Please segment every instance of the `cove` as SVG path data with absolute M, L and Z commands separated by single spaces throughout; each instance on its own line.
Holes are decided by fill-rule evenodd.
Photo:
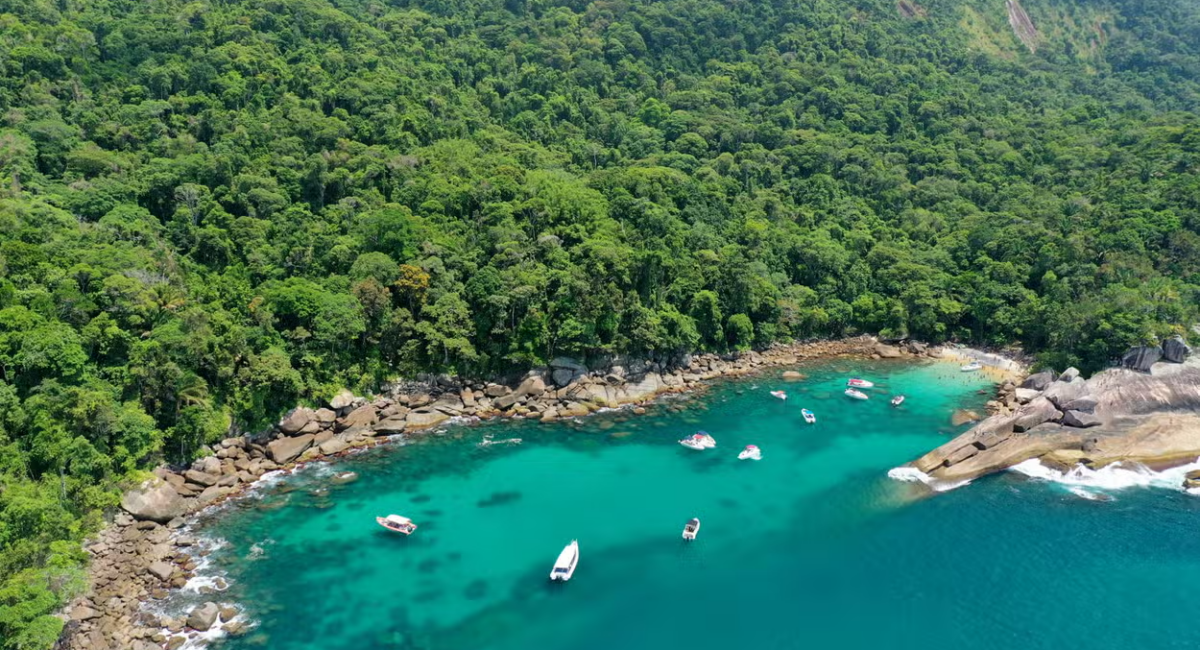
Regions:
M 1102 648 L 1194 647 L 1200 638 L 1183 603 L 1186 587 L 1200 579 L 1200 542 L 1192 532 L 1200 521 L 1200 502 L 1184 494 L 1161 490 L 1125 490 L 1106 503 L 1083 500 L 1057 485 L 1004 474 L 934 498 L 915 498 L 918 487 L 886 479 L 887 470 L 962 431 L 948 424 L 954 408 L 981 408 L 989 379 L 944 363 L 838 361 L 802 368 L 808 379 L 790 384 L 771 374 L 720 383 L 703 394 L 661 401 L 643 418 L 619 411 L 565 423 L 499 422 L 454 427 L 282 478 L 197 525 L 193 533 L 220 542 L 203 573 L 223 576 L 231 586 L 219 595 L 184 594 L 168 606 L 181 610 L 204 599 L 240 603 L 255 627 L 243 636 L 215 641 L 216 648 L 301 650 L 607 648 L 781 648 L 1070 647 L 1085 638 Z M 580 540 L 581 564 L 570 584 L 549 584 L 545 576 L 559 550 L 572 539 Z M 409 516 L 421 526 L 411 538 L 399 537 L 375 525 L 374 517 L 393 513 Z M 876 380 L 869 402 L 853 402 L 841 394 L 850 375 Z M 718 448 L 698 453 L 675 441 L 700 428 L 717 438 Z M 697 542 L 681 541 L 681 526 L 694 515 L 704 523 Z M 523 438 L 520 446 L 478 448 L 484 436 Z M 344 469 L 361 474 L 355 483 L 332 487 L 328 476 Z M 748 443 L 762 447 L 763 461 L 738 461 L 736 455 Z M 818 424 L 806 426 L 798 411 L 804 406 L 817 412 Z M 909 396 L 902 408 L 891 408 L 887 398 L 897 392 Z M 786 403 L 767 394 L 781 387 L 790 394 Z

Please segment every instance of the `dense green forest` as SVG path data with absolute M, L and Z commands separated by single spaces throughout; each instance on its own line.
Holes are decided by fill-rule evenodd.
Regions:
M 1018 41 L 1001 0 L 281 0 L 0 0 L 0 649 L 45 650 L 63 626 L 50 615 L 82 585 L 78 542 L 116 501 L 116 485 L 158 462 L 183 460 L 233 427 L 252 431 L 294 403 L 428 369 L 479 376 L 526 367 L 554 356 L 653 355 L 762 346 L 778 340 L 865 332 L 992 345 L 1017 343 L 1059 366 L 1100 367 L 1125 348 L 1195 323 L 1200 259 L 1200 12 L 1185 0 L 1031 0 L 1025 8 L 1039 33 Z

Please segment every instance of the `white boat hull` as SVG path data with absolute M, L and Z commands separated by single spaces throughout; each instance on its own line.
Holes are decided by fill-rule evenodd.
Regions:
M 558 557 L 549 575 L 550 581 L 564 582 L 568 581 L 572 578 L 578 563 L 579 557 L 579 550 L 577 541 L 573 541 L 565 547 Z
M 860 400 L 867 400 L 868 396 L 865 394 L 853 389 L 849 389 L 845 391 L 845 395 L 853 399 Z
M 757 451 L 751 452 L 743 451 L 738 456 L 739 460 L 761 460 L 762 457 L 761 452 Z

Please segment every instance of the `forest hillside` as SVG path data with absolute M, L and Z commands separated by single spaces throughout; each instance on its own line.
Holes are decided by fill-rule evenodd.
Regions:
M 82 585 L 79 538 L 97 528 L 121 485 L 158 463 L 182 461 L 232 427 L 253 431 L 293 404 L 427 370 L 481 376 L 520 370 L 558 356 L 663 355 L 769 345 L 771 341 L 861 333 L 989 345 L 1019 344 L 1056 367 L 1100 368 L 1128 346 L 1179 332 L 1196 322 L 1200 273 L 1200 11 L 1191 0 L 396 0 L 0 0 L 0 649 L 46 650 L 63 626 L 52 614 Z

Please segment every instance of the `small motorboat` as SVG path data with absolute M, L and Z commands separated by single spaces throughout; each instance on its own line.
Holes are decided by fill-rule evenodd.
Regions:
M 867 380 L 862 379 L 858 378 L 852 378 L 847 381 L 847 386 L 853 388 L 870 388 L 874 387 L 874 383 Z
M 897 407 L 901 405 L 906 399 L 904 395 L 897 395 L 891 399 L 891 406 Z
M 807 409 L 801 409 L 801 414 L 805 421 L 810 424 L 816 424 L 816 416 L 811 410 Z
M 772 396 L 782 400 L 786 400 L 787 396 L 786 391 L 771 391 L 770 393 Z
M 691 541 L 695 539 L 700 528 L 700 520 L 697 518 L 692 518 L 685 525 L 682 533 L 682 537 L 684 540 Z
M 983 364 L 977 361 L 973 361 L 960 367 L 961 372 L 973 372 L 981 370 L 983 368 Z
M 556 581 L 565 582 L 571 579 L 576 568 L 579 558 L 579 550 L 577 540 L 574 540 L 564 548 L 556 560 L 549 577 L 551 581 Z
M 738 456 L 738 460 L 761 460 L 762 456 L 761 450 L 755 445 L 747 445 Z
M 868 396 L 864 393 L 849 387 L 844 393 L 848 397 L 859 400 L 867 400 Z
M 715 439 L 710 435 L 704 432 L 698 432 L 679 441 L 680 444 L 691 449 L 702 450 L 716 447 Z
M 376 517 L 377 523 L 387 529 L 396 532 L 406 535 L 410 535 L 417 529 L 417 525 L 407 518 L 399 515 L 391 514 L 386 517 Z

